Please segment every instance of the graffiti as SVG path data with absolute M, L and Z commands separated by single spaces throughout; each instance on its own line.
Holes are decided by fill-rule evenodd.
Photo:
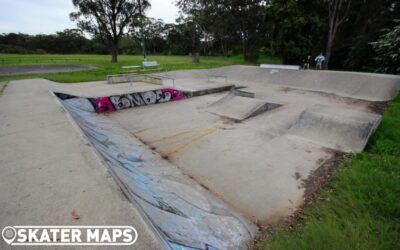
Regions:
M 102 98 L 97 98 L 95 101 L 96 107 L 96 111 L 100 113 L 108 111 L 112 112 L 116 110 L 115 109 L 113 105 L 108 97 L 100 97 Z
M 161 103 L 165 103 L 165 102 L 182 100 L 190 97 L 190 93 L 185 92 L 169 88 L 162 89 L 137 93 L 136 93 L 97 98 L 94 100 L 95 110 L 99 113 L 110 111 L 111 112 L 117 110 L 147 105 Z
M 173 89 L 167 88 L 161 90 L 162 94 L 166 96 L 170 96 L 168 97 L 173 101 L 181 100 L 186 98 L 186 97 L 183 92 Z
M 110 97 L 110 101 L 112 102 L 114 106 L 117 110 L 126 108 L 130 108 L 131 106 L 131 100 L 129 96 L 130 95 L 122 95 L 120 96 L 112 96 Z
M 150 104 L 155 104 L 157 101 L 157 96 L 155 92 L 156 91 L 150 91 L 142 93 L 142 97 L 144 101 L 147 105 Z

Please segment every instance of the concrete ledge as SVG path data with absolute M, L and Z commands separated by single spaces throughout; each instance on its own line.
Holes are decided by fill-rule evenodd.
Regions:
M 108 75 L 107 78 L 107 83 L 110 84 L 114 84 L 130 82 L 142 82 L 160 85 L 162 85 L 162 79 L 158 77 L 145 75 L 131 74 L 121 74 L 117 75 Z

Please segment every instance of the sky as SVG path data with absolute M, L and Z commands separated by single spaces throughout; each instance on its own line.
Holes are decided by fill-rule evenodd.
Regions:
M 76 24 L 69 19 L 69 13 L 75 10 L 71 0 L 0 0 L 0 33 L 8 33 L 12 32 L 16 33 L 39 34 L 49 34 L 69 28 L 76 28 Z M 161 18 L 167 23 L 174 23 L 178 13 L 178 9 L 175 5 L 173 0 L 149 0 L 152 6 L 150 10 L 148 10 L 146 14 L 148 17 Z

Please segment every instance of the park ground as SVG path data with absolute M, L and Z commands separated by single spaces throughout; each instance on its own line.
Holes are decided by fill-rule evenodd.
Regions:
M 400 243 L 400 185 L 400 125 L 400 95 L 395 100 L 391 102 L 383 117 L 382 123 L 371 139 L 364 152 L 348 156 L 345 161 L 341 163 L 326 184 L 319 190 L 315 196 L 294 218 L 290 218 L 277 225 L 263 228 L 264 232 L 255 246 L 262 249 L 399 249 Z M 120 56 L 117 64 L 109 64 L 110 56 L 76 55 L 0 55 L 0 66 L 47 64 L 89 64 L 98 68 L 88 71 L 52 74 L 16 76 L 12 77 L 0 77 L 0 81 L 6 82 L 10 80 L 32 78 L 43 78 L 58 82 L 66 82 L 70 83 L 99 80 L 104 80 L 107 74 L 120 73 L 121 66 L 130 65 L 140 65 L 142 58 L 138 56 Z M 148 60 L 157 60 L 167 70 L 203 68 L 209 68 L 244 63 L 240 57 L 212 57 L 202 58 L 200 64 L 193 64 L 189 56 L 150 56 Z M 279 58 L 262 58 L 259 63 L 280 63 Z
M 110 63 L 111 57 L 108 55 L 50 55 L 46 54 L 42 55 L 29 55 L 7 54 L 0 54 L 0 66 L 37 65 L 68 64 L 83 65 L 90 65 L 97 68 L 87 71 L 32 75 L 14 76 L 6 77 L 0 75 L 0 81 L 35 78 L 42 78 L 57 82 L 69 83 L 105 80 L 106 75 L 117 74 L 122 73 L 121 68 L 123 66 L 141 65 L 144 57 L 140 55 L 133 56 L 129 55 L 120 55 L 118 58 L 118 63 Z M 162 66 L 162 71 L 166 71 L 186 69 L 205 69 L 240 64 L 246 64 L 242 56 L 223 57 L 201 57 L 200 64 L 193 64 L 191 56 L 148 56 L 147 61 L 158 61 Z M 280 58 L 270 57 L 263 56 L 259 59 L 258 63 L 263 63 L 278 64 L 282 62 Z M 154 73 L 154 71 L 145 71 L 144 73 Z

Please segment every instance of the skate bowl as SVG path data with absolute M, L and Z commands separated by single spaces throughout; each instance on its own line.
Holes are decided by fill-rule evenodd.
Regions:
M 137 206 L 158 236 L 164 247 L 173 249 L 187 247 L 201 249 L 215 248 L 219 249 L 244 248 L 246 244 L 254 234 L 254 228 L 238 215 L 231 212 L 229 208 L 212 196 L 208 191 L 180 172 L 167 161 L 156 155 L 127 131 L 121 128 L 117 123 L 96 114 L 95 109 L 88 98 L 69 97 L 60 100 L 63 106 L 100 156 L 117 182 L 131 202 Z
M 0 131 L 4 138 L 0 143 L 0 147 L 5 153 L 0 155 L 1 169 L 5 174 L 1 176 L 0 187 L 16 186 L 35 190 L 31 199 L 23 199 L 17 188 L 9 189 L 6 206 L 0 209 L 0 216 L 4 217 L 12 211 L 16 218 L 24 216 L 26 223 L 36 223 L 30 216 L 31 211 L 46 211 L 55 206 L 54 199 L 42 199 L 49 196 L 49 188 L 43 185 L 57 179 L 51 189 L 51 194 L 72 197 L 71 205 L 78 199 L 83 205 L 82 218 L 90 217 L 94 210 L 84 210 L 92 205 L 87 197 L 96 195 L 96 190 L 102 188 L 104 193 L 99 202 L 116 197 L 107 193 L 106 177 L 100 180 L 96 174 L 105 168 L 120 191 L 140 216 L 124 218 L 129 212 L 118 199 L 113 202 L 125 222 L 143 228 L 138 240 L 155 238 L 165 249 L 218 249 L 245 248 L 257 233 L 257 225 L 269 225 L 289 216 L 304 203 L 309 181 L 314 172 L 336 157 L 338 153 L 362 151 L 381 120 L 383 109 L 374 108 L 381 102 L 391 100 L 400 89 L 400 78 L 396 76 L 339 72 L 278 70 L 246 66 L 231 66 L 217 69 L 166 72 L 160 76 L 175 80 L 156 84 L 145 82 L 133 82 L 108 84 L 107 81 L 76 84 L 56 84 L 42 79 L 11 81 L 0 99 L 0 115 L 6 123 Z M 24 176 L 43 161 L 53 163 L 45 166 L 46 171 L 54 170 L 53 175 L 41 174 L 32 180 Z M 83 186 L 92 179 L 96 179 L 96 188 L 85 187 L 85 193 L 65 188 Z M 38 213 L 35 219 L 52 219 L 53 223 L 61 216 L 56 213 Z M 112 209 L 100 214 L 113 225 L 116 213 Z M 90 171 L 84 172 L 90 150 L 99 161 L 90 164 Z M 63 181 L 66 167 L 72 168 L 66 187 Z M 140 243 L 143 248 L 158 248 L 151 241 Z M 73 165 L 60 156 L 66 153 L 75 159 Z M 14 176 L 21 181 L 16 183 L 6 176 Z M 210 79 L 210 75 L 226 76 Z M 66 203 L 53 211 L 61 211 Z M 63 159 L 54 164 L 52 159 Z M 19 171 L 15 172 L 13 166 L 18 166 Z M 231 91 L 232 86 L 241 90 Z M 21 204 L 15 208 L 12 204 Z

